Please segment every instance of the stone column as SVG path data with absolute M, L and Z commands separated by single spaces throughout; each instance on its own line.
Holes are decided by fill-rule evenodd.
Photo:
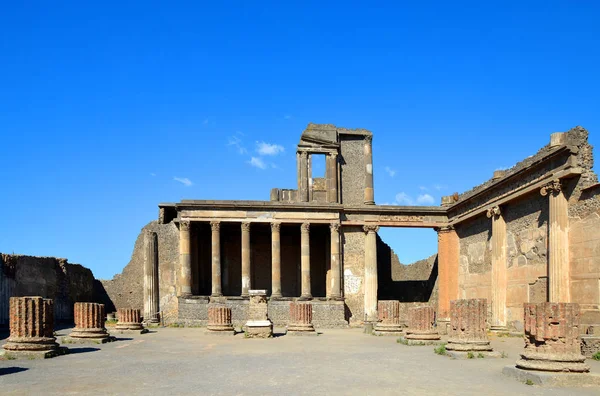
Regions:
M 301 299 L 312 299 L 311 288 L 310 260 L 310 236 L 309 231 L 310 227 L 310 223 L 303 223 L 301 226 Z
M 492 278 L 492 284 L 491 288 L 492 296 L 492 318 L 491 329 L 495 331 L 507 331 L 506 322 L 507 277 L 506 237 L 506 224 L 500 209 L 497 205 L 487 211 L 487 217 L 492 219 Z
M 488 337 L 486 325 L 487 309 L 487 304 L 486 299 L 461 299 L 451 301 L 451 318 L 448 343 L 445 349 L 459 352 L 492 351 Z
M 144 333 L 148 331 L 144 328 L 141 321 L 141 312 L 139 309 L 123 308 L 119 308 L 117 311 L 118 321 L 115 327 L 115 331 L 122 333 L 130 333 L 134 332 L 139 333 Z
M 217 305 L 210 304 L 208 308 L 208 323 L 207 327 L 208 333 L 213 333 L 233 335 L 236 333 L 232 324 L 232 317 L 231 308 L 221 304 Z
M 158 270 L 158 238 L 156 233 L 147 230 L 145 233 L 145 251 L 144 274 L 144 321 L 152 323 L 158 323 L 159 319 L 159 293 Z
M 74 315 L 75 327 L 69 335 L 67 342 L 84 342 L 89 341 L 95 343 L 103 343 L 112 341 L 105 327 L 105 308 L 104 304 L 92 303 L 86 303 L 78 302 L 74 304 Z
M 581 353 L 579 335 L 579 325 L 580 309 L 578 304 L 570 303 L 555 303 L 548 302 L 539 304 L 525 303 L 524 310 L 525 351 L 521 354 L 521 359 L 516 363 L 516 367 L 527 370 L 532 370 L 558 372 L 589 372 L 590 368 L 585 362 L 585 358 Z
M 377 267 L 377 232 L 379 228 L 377 225 L 364 225 L 363 228 L 366 233 L 365 242 L 365 256 L 364 293 L 364 302 L 365 322 L 375 322 L 378 320 L 377 307 L 378 276 Z
M 341 299 L 341 291 L 340 250 L 340 244 L 339 233 L 340 223 L 330 223 L 330 247 L 331 255 L 330 259 L 331 273 L 330 286 L 328 290 L 328 299 L 338 300 Z
M 369 205 L 374 205 L 374 190 L 373 171 L 372 148 L 372 135 L 367 135 L 369 136 L 365 136 L 364 143 L 364 151 L 365 173 L 364 204 Z
M 400 335 L 403 331 L 400 319 L 400 305 L 399 301 L 393 300 L 386 301 L 378 301 L 378 322 L 375 327 L 374 332 L 375 335 Z
M 447 334 L 447 327 L 450 321 L 450 301 L 458 298 L 459 246 L 459 240 L 456 232 L 452 226 L 439 228 L 438 231 L 438 311 L 437 322 L 440 333 Z
M 189 221 L 182 220 L 179 224 L 180 235 L 179 254 L 180 261 L 179 294 L 181 296 L 188 296 L 192 294 L 191 289 L 192 274 L 191 265 L 191 260 L 190 229 L 191 225 Z
M 282 298 L 281 285 L 281 262 L 280 239 L 280 228 L 281 224 L 277 222 L 273 222 L 271 225 L 272 247 L 271 245 L 272 255 L 272 292 L 271 299 L 276 298 Z
M 287 327 L 287 334 L 294 335 L 310 335 L 308 334 L 316 335 L 314 327 L 312 323 L 312 304 L 307 302 L 292 302 L 290 305 L 290 321 Z
M 10 297 L 10 336 L 4 346 L 8 358 L 15 357 L 53 357 L 58 353 L 59 348 L 53 333 L 53 324 L 54 316 L 53 301 L 49 299 L 44 299 L 41 297 Z
M 564 193 L 560 180 L 554 180 L 542 188 L 540 192 L 542 196 L 549 196 L 549 248 L 548 257 L 549 261 L 548 270 L 549 283 L 548 292 L 550 302 L 570 302 L 570 287 L 569 283 L 570 277 L 568 231 L 568 202 Z
M 220 243 L 220 221 L 211 221 L 210 223 L 212 232 L 211 237 L 212 242 L 211 246 L 212 260 L 212 297 L 218 297 L 222 296 L 221 277 Z
M 242 297 L 247 297 L 249 296 L 248 292 L 251 286 L 251 259 L 250 236 L 250 222 L 242 222 L 241 227 L 241 232 L 242 260 L 241 264 L 242 284 L 242 291 L 241 293 Z
M 429 306 L 422 306 L 418 307 L 409 308 L 408 313 L 408 326 L 406 338 L 408 340 L 417 340 L 422 342 L 427 341 L 436 341 L 441 339 L 438 330 L 434 327 L 435 321 L 435 311 L 433 307 Z
M 300 188 L 298 192 L 299 196 L 299 202 L 308 202 L 308 177 L 309 179 L 308 170 L 308 152 L 300 152 Z
M 327 156 L 327 166 L 328 196 L 328 202 L 333 203 L 337 203 L 337 198 L 338 194 L 337 189 L 337 153 L 329 153 Z

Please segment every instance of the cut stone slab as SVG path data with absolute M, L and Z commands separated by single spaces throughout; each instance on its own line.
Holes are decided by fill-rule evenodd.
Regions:
M 514 366 L 505 366 L 502 371 L 504 375 L 514 378 L 523 383 L 527 382 L 528 380 L 535 385 L 547 387 L 583 387 L 600 386 L 600 375 L 592 373 L 556 373 L 536 371 L 524 370 L 518 368 Z
M 245 326 L 245 336 L 248 338 L 271 338 L 273 335 L 273 326 L 271 320 L 262 320 L 260 321 L 248 321 Z
M 205 332 L 205 334 L 209 335 L 226 336 L 234 336 L 236 335 L 236 331 L 234 330 L 218 330 L 218 331 L 207 329 Z
M 398 338 L 398 343 L 405 345 L 412 346 L 424 346 L 437 345 L 444 344 L 445 342 L 439 339 L 435 340 L 428 340 L 414 339 L 406 338 L 405 336 L 402 336 Z
M 403 336 L 405 332 L 401 331 L 381 331 L 375 330 L 371 333 L 376 336 L 397 336 L 395 337 Z
M 116 337 L 112 336 L 105 337 L 101 338 L 78 338 L 76 337 L 64 336 L 61 341 L 64 344 L 102 344 L 116 341 Z
M 502 354 L 498 352 L 492 351 L 471 351 L 474 357 L 470 358 L 468 356 L 469 352 L 451 351 L 447 350 L 446 355 L 454 359 L 469 359 L 467 360 L 481 359 L 480 354 L 484 356 L 484 358 L 502 358 Z
M 40 351 L 7 351 L 9 350 L 0 351 L 0 359 L 12 360 L 15 359 L 25 359 L 29 360 L 34 359 L 46 359 L 70 353 L 67 347 L 59 347 L 52 350 Z
M 149 332 L 149 330 L 145 328 L 144 328 L 140 330 L 122 329 L 112 329 L 111 328 L 110 333 L 119 334 L 145 334 Z

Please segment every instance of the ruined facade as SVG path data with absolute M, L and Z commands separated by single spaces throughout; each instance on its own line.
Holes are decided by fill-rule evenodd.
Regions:
M 145 227 L 145 232 L 137 240 L 132 260 L 121 275 L 103 283 L 115 305 L 144 309 L 144 301 L 158 301 L 162 321 L 206 325 L 208 318 L 208 303 L 214 300 L 231 308 L 233 324 L 243 325 L 248 315 L 248 290 L 261 289 L 267 290 L 269 316 L 276 326 L 289 323 L 289 303 L 296 300 L 312 300 L 314 326 L 342 326 L 377 321 L 377 300 L 397 300 L 402 303 L 401 316 L 405 320 L 408 305 L 426 302 L 435 304 L 438 327 L 447 327 L 450 316 L 450 301 L 462 298 L 487 298 L 488 325 L 497 330 L 523 330 L 522 303 L 552 301 L 580 303 L 582 328 L 600 324 L 600 257 L 596 247 L 600 238 L 600 188 L 592 168 L 594 158 L 583 127 L 551 135 L 551 142 L 534 155 L 508 170 L 495 172 L 492 179 L 470 191 L 442 198 L 441 207 L 376 206 L 374 195 L 372 133 L 363 129 L 351 130 L 330 125 L 309 125 L 302 135 L 297 150 L 297 189 L 272 189 L 269 201 L 217 201 L 187 200 L 159 205 L 159 218 Z M 438 232 L 438 254 L 418 265 L 418 280 L 409 269 L 398 264 L 393 251 L 376 235 L 380 227 L 426 227 Z M 326 155 L 325 178 L 312 178 L 312 157 Z M 155 236 L 159 252 L 146 248 L 148 232 Z M 158 271 L 150 262 L 158 259 Z

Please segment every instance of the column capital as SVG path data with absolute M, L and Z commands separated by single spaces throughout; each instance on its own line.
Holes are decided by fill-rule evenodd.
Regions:
M 249 222 L 243 222 L 242 221 L 241 226 L 242 231 L 248 232 L 250 231 L 251 223 Z
M 545 185 L 540 189 L 540 193 L 542 196 L 546 196 L 550 193 L 554 194 L 555 195 L 562 191 L 562 184 L 560 179 L 555 179 Z
M 270 223 L 270 224 L 272 232 L 280 232 L 281 223 L 279 222 L 274 222 Z
M 435 230 L 436 232 L 441 233 L 446 233 L 451 232 L 455 230 L 455 227 L 452 225 L 448 225 L 446 226 L 440 227 L 436 227 Z
M 364 140 L 366 144 L 372 144 L 372 142 L 373 136 L 371 135 L 365 135 Z
M 308 233 L 310 228 L 310 223 L 306 222 L 301 224 L 301 232 L 306 233 Z
M 331 232 L 339 232 L 340 224 L 339 222 L 333 222 L 335 223 L 330 223 L 330 228 Z
M 212 221 L 210 222 L 211 230 L 214 232 L 220 231 L 220 221 Z
M 379 226 L 377 225 L 364 225 L 363 228 L 364 232 L 367 233 L 375 233 L 379 230 Z
M 308 155 L 308 152 L 306 151 L 300 151 L 297 153 L 301 155 L 300 156 L 304 159 L 307 159 Z
M 191 222 L 187 220 L 183 220 L 179 222 L 179 225 L 180 231 L 184 231 L 189 232 L 190 230 Z
M 502 214 L 499 206 L 496 206 L 489 209 L 488 209 L 486 214 L 488 218 L 496 218 L 500 216 Z

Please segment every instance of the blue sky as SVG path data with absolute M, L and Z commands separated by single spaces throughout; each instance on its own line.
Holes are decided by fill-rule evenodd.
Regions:
M 127 264 L 140 228 L 157 217 L 157 203 L 185 199 L 268 199 L 270 187 L 296 187 L 295 145 L 308 121 L 374 131 L 375 194 L 377 203 L 439 203 L 440 196 L 466 190 L 490 178 L 494 170 L 507 167 L 532 154 L 549 141 L 550 133 L 581 125 L 590 130 L 592 145 L 600 142 L 599 3 L 591 1 L 466 2 L 190 2 L 186 4 L 173 2 L 102 2 L 98 5 L 68 2 L 6 2 L 0 14 L 0 109 L 1 185 L 0 248 L 2 252 L 66 257 L 91 268 L 97 277 L 109 278 Z M 405 263 L 436 253 L 436 234 L 429 230 L 384 230 L 381 234 Z

